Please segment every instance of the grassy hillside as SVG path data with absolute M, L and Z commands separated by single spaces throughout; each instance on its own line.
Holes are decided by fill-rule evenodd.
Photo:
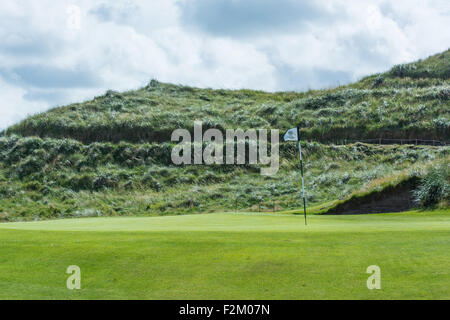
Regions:
M 0 173 L 0 220 L 9 221 L 86 216 L 173 214 L 222 210 L 279 210 L 300 207 L 298 163 L 294 144 L 284 144 L 281 149 L 281 168 L 277 175 L 270 177 L 261 176 L 259 167 L 254 165 L 230 166 L 173 166 L 170 159 L 172 144 L 161 144 L 98 143 L 85 145 L 73 140 L 66 140 L 10 137 L 0 139 L 0 159 L 2 166 Z M 377 146 L 360 144 L 345 146 L 332 146 L 309 143 L 304 146 L 307 199 L 310 206 L 337 199 L 344 199 L 374 180 L 387 176 L 393 177 L 397 175 L 420 176 L 431 163 L 448 163 L 450 152 L 449 148 L 417 146 Z
M 109 91 L 105 95 L 86 102 L 71 105 L 31 117 L 8 129 L 6 133 L 33 136 L 76 139 L 85 143 L 110 141 L 146 142 L 162 142 L 170 140 L 171 132 L 178 128 L 192 128 L 194 119 L 202 120 L 207 128 L 275 128 L 285 130 L 298 125 L 305 139 L 327 143 L 341 141 L 345 139 L 383 138 L 413 138 L 443 140 L 450 140 L 450 50 L 423 61 L 395 67 L 389 72 L 366 78 L 355 84 L 332 89 L 297 93 L 293 92 L 270 93 L 247 90 L 222 90 L 202 89 L 162 83 L 153 80 L 144 88 L 123 93 Z
M 438 86 L 448 82 L 450 75 L 450 50 L 434 55 L 425 60 L 421 60 L 412 63 L 394 66 L 391 70 L 385 73 L 370 76 L 351 86 L 357 88 L 383 87 L 406 88 Z
M 202 120 L 205 128 L 276 128 L 282 131 L 296 125 L 300 126 L 305 145 L 307 202 L 312 206 L 350 197 L 371 185 L 375 181 L 388 180 L 399 175 L 420 177 L 429 168 L 443 163 L 448 164 L 449 148 L 417 146 L 374 146 L 359 144 L 335 146 L 346 139 L 389 138 L 450 139 L 450 91 L 449 80 L 450 50 L 423 61 L 396 67 L 385 73 L 368 77 L 355 84 L 327 90 L 269 93 L 258 91 L 200 89 L 151 81 L 149 85 L 139 90 L 121 93 L 111 91 L 90 101 L 58 108 L 31 117 L 7 129 L 0 141 L 0 221 L 10 221 L 87 216 L 174 214 L 223 210 L 272 210 L 293 209 L 300 206 L 298 168 L 295 144 L 281 144 L 281 171 L 274 177 L 260 177 L 258 166 L 173 166 L 170 157 L 173 145 L 170 141 L 171 132 L 178 128 L 192 129 L 194 120 Z

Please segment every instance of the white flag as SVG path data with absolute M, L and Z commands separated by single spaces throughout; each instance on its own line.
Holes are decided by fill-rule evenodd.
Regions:
M 299 140 L 297 130 L 297 128 L 293 128 L 289 130 L 288 130 L 284 136 L 284 141 L 297 141 Z

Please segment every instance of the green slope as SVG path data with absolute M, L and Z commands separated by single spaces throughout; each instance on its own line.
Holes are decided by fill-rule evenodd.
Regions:
M 57 108 L 28 118 L 6 130 L 0 140 L 0 221 L 13 221 L 96 216 L 177 214 L 237 210 L 254 211 L 295 209 L 302 205 L 299 195 L 298 162 L 295 144 L 282 144 L 280 171 L 275 177 L 261 177 L 259 166 L 173 166 L 170 157 L 173 145 L 170 141 L 172 130 L 180 128 L 192 129 L 194 120 L 202 120 L 205 129 L 270 128 L 283 130 L 299 125 L 304 144 L 307 196 L 308 205 L 313 206 L 339 199 L 343 200 L 374 182 L 399 175 L 420 176 L 430 167 L 448 163 L 450 147 L 400 146 L 372 146 L 359 143 L 345 146 L 335 146 L 348 139 L 389 138 L 450 139 L 449 67 L 450 53 L 446 52 L 404 67 L 408 72 L 399 73 L 396 67 L 387 73 L 371 76 L 351 85 L 325 90 L 269 93 L 260 91 L 200 89 L 151 81 L 148 86 L 138 90 L 121 93 L 111 91 L 90 101 Z
M 0 154 L 0 221 L 11 221 L 92 216 L 143 215 L 197 213 L 216 211 L 242 210 L 263 211 L 294 209 L 301 206 L 298 162 L 295 145 L 282 145 L 280 171 L 273 177 L 262 177 L 258 166 L 191 166 L 177 167 L 170 163 L 171 146 L 100 143 L 89 145 L 84 145 L 72 140 L 58 140 L 14 137 L 0 140 L 0 147 L 4 150 Z M 375 146 L 360 144 L 345 146 L 332 146 L 309 143 L 304 145 L 305 173 L 308 207 L 338 199 L 344 199 L 377 181 L 388 183 L 398 177 L 420 176 L 430 166 L 448 161 L 450 148 L 415 146 Z
M 298 125 L 304 138 L 328 143 L 350 139 L 379 138 L 413 138 L 443 140 L 450 140 L 450 103 L 449 75 L 450 55 L 447 51 L 423 61 L 394 68 L 387 73 L 369 77 L 355 84 L 327 90 L 318 90 L 298 93 L 294 92 L 269 93 L 249 90 L 223 90 L 201 89 L 152 81 L 142 89 L 122 93 L 110 91 L 105 95 L 86 102 L 55 109 L 29 118 L 7 130 L 6 134 L 37 135 L 41 137 L 72 138 L 86 143 L 107 141 L 152 142 L 169 141 L 172 131 L 179 128 L 192 129 L 194 120 L 203 120 L 205 128 L 275 128 L 285 130 Z

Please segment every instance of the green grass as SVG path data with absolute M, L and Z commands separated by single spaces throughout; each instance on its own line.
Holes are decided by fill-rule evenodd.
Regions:
M 298 155 L 295 144 L 291 143 L 282 144 L 280 148 L 280 171 L 273 177 L 261 177 L 259 167 L 247 165 L 198 166 L 194 165 L 181 167 L 172 165 L 170 160 L 171 146 L 166 144 L 164 148 L 154 144 L 104 143 L 84 145 L 74 140 L 66 140 L 9 137 L 0 139 L 0 221 L 28 221 L 32 220 L 92 216 L 113 216 L 187 214 L 185 213 L 236 211 L 258 211 L 260 204 L 263 211 L 295 209 L 301 207 Z M 345 200 L 353 194 L 362 190 L 369 192 L 385 184 L 396 184 L 399 176 L 406 180 L 411 176 L 421 176 L 428 167 L 449 162 L 450 147 L 415 146 L 411 145 L 393 146 L 384 146 L 357 144 L 342 146 L 325 145 L 316 143 L 304 143 L 303 152 L 305 163 L 305 178 L 308 206 L 318 206 L 337 199 Z
M 252 299 L 450 299 L 450 272 L 449 249 L 450 241 L 450 210 L 428 212 L 420 211 L 397 214 L 343 216 L 309 216 L 309 226 L 303 226 L 303 216 L 267 214 L 213 214 L 164 217 L 131 217 L 74 219 L 0 224 L 0 299 Z M 67 266 L 75 264 L 82 269 L 82 291 L 70 291 L 65 287 Z M 370 265 L 379 265 L 381 269 L 382 289 L 371 291 L 366 288 L 366 268 Z
M 275 177 L 261 177 L 259 166 L 242 165 L 200 166 L 174 166 L 170 157 L 174 143 L 170 141 L 173 130 L 183 128 L 192 130 L 194 120 L 202 120 L 204 129 L 278 129 L 282 132 L 295 126 L 300 128 L 304 152 L 307 205 L 316 206 L 338 200 L 344 201 L 365 191 L 372 192 L 374 182 L 400 175 L 422 176 L 426 169 L 449 160 L 450 147 L 403 145 L 379 146 L 357 143 L 343 146 L 347 141 L 375 138 L 450 140 L 450 50 L 430 58 L 394 68 L 388 72 L 367 77 L 353 84 L 322 90 L 311 90 L 307 92 L 266 92 L 250 90 L 218 90 L 163 83 L 153 80 L 143 88 L 121 93 L 112 91 L 91 100 L 57 108 L 30 117 L 0 133 L 0 194 L 0 221 L 23 221 L 92 216 L 129 216 L 183 214 L 198 212 L 253 211 L 285 210 L 300 208 L 303 203 L 299 197 L 298 157 L 295 143 L 282 143 L 280 147 L 280 170 Z
M 373 75 L 353 84 L 324 90 L 311 90 L 307 92 L 277 92 L 273 93 L 250 90 L 216 90 L 163 83 L 153 80 L 143 88 L 122 93 L 112 91 L 88 101 L 58 108 L 30 117 L 6 130 L 6 135 L 38 136 L 62 139 L 71 138 L 87 143 L 108 141 L 113 142 L 127 141 L 136 143 L 147 142 L 168 142 L 174 129 L 183 128 L 193 130 L 193 122 L 197 119 L 203 121 L 205 130 L 212 127 L 221 130 L 233 128 L 276 128 L 282 131 L 298 125 L 303 139 L 328 143 L 342 142 L 347 139 L 365 139 L 378 138 L 450 140 L 449 90 L 450 68 L 450 50 L 424 60 L 396 67 L 386 73 Z

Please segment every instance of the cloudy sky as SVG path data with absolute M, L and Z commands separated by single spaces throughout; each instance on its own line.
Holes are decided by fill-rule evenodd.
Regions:
M 450 47 L 450 2 L 446 0 L 322 0 L 134 0 L 0 0 L 0 130 L 31 114 L 59 105 L 86 100 L 109 89 L 122 90 L 138 88 L 154 78 L 161 81 L 202 87 L 225 88 L 248 88 L 268 90 L 304 90 L 310 88 L 323 88 L 351 82 L 365 75 L 389 69 L 392 65 L 427 57 Z

